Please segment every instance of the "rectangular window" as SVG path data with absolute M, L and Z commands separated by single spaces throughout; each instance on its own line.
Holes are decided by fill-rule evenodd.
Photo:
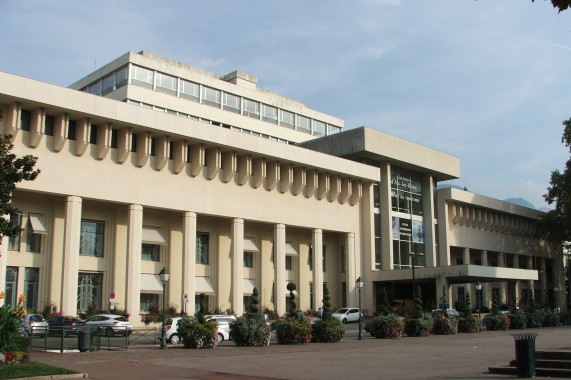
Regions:
M 207 87 L 202 87 L 202 103 L 208 105 L 215 107 L 220 108 L 221 100 L 221 94 L 219 90 L 214 89 Z
M 291 271 L 293 269 L 292 256 L 287 255 L 286 257 L 285 255 L 285 269 Z
M 37 311 L 38 294 L 39 280 L 39 268 L 25 268 L 24 290 L 24 294 L 26 298 L 24 306 L 27 310 L 33 311 Z
M 197 233 L 196 240 L 196 264 L 209 265 L 209 235 L 204 233 Z
M 112 129 L 111 132 L 111 138 L 110 147 L 114 149 L 118 148 L 117 147 L 118 135 L 118 130 L 116 129 Z
M 341 273 L 346 273 L 347 261 L 347 255 L 345 245 L 342 245 L 341 248 Z
M 253 268 L 253 252 L 249 252 L 245 251 L 243 255 L 243 266 L 247 268 Z
M 342 282 L 341 285 L 341 291 L 342 305 L 343 307 L 347 307 L 347 284 L 346 282 Z
M 6 275 L 5 292 L 6 296 L 5 301 L 5 305 L 9 308 L 14 308 L 17 304 L 18 268 L 19 267 L 9 266 L 6 269 Z
M 82 220 L 81 224 L 80 245 L 80 256 L 86 256 L 103 257 L 104 247 L 104 237 L 105 223 L 103 222 L 86 220 Z
M 137 134 L 133 133 L 131 137 L 131 152 L 137 152 Z
M 310 245 L 308 253 L 308 260 L 309 270 L 313 270 L 313 255 L 312 248 Z
M 341 132 L 341 128 L 336 126 L 330 125 L 328 125 L 329 132 L 327 133 L 330 135 L 336 134 Z
M 30 130 L 30 126 L 31 112 L 26 110 L 21 110 L 20 121 L 19 129 L 24 131 L 28 131 Z
M 280 125 L 291 129 L 295 129 L 295 114 L 287 111 L 286 111 L 281 110 L 280 113 L 281 117 L 280 118 Z
M 181 78 L 180 82 L 179 97 L 184 98 L 197 102 L 199 102 L 199 92 L 200 86 L 197 84 L 183 80 Z
M 26 251 L 28 252 L 39 253 L 41 249 L 41 234 L 37 233 L 32 223 L 32 215 L 38 215 L 36 214 L 29 214 L 28 219 L 26 226 Z
M 45 117 L 44 126 L 44 134 L 49 136 L 53 136 L 54 118 L 54 117 L 50 115 L 46 115 Z
M 90 128 L 90 132 L 89 143 L 92 144 L 97 144 L 97 125 L 91 125 Z
M 228 93 L 224 93 L 224 96 L 223 109 L 226 110 L 239 114 L 241 109 L 241 101 L 240 97 Z
M 251 296 L 243 296 L 243 308 L 244 312 L 248 312 L 250 308 L 251 302 Z
M 323 272 L 326 272 L 326 261 L 327 263 L 326 256 L 326 247 L 324 244 L 322 247 L 322 268 Z
M 262 104 L 262 120 L 275 124 L 278 124 L 278 112 L 277 108 L 268 105 Z
M 114 73 L 112 73 L 102 79 L 102 96 L 104 96 L 112 92 L 114 88 Z
M 20 247 L 21 233 L 17 234 L 19 235 L 9 237 L 9 242 L 8 249 L 12 251 L 19 251 Z M 14 214 L 10 216 L 10 221 L 16 225 L 21 228 L 22 226 L 22 214 Z
M 143 87 L 153 89 L 154 77 L 154 72 L 138 66 L 133 65 L 131 69 L 131 83 L 134 85 Z
M 201 302 L 199 293 L 198 295 L 197 293 L 195 296 L 195 312 L 198 312 L 200 309 L 200 302 Z M 207 295 L 204 301 L 205 303 L 205 309 L 208 310 L 209 310 L 208 302 L 209 298 Z
M 304 132 L 310 134 L 311 132 L 310 119 L 305 117 L 301 116 L 298 115 L 296 119 L 296 129 L 302 132 Z
M 156 244 L 150 244 L 144 243 L 142 244 L 141 255 L 141 259 L 143 260 L 156 261 L 160 261 L 160 246 Z
M 99 273 L 88 273 L 80 272 L 78 275 L 78 286 L 77 311 L 83 311 L 87 310 L 89 306 L 93 306 L 97 310 L 101 310 L 102 292 L 103 274 Z
M 177 78 L 161 73 L 156 73 L 156 89 L 157 91 L 169 94 L 176 96 L 177 90 Z
M 140 293 L 140 311 L 143 312 L 148 312 L 151 307 L 154 306 L 158 309 L 159 301 L 159 295 L 157 294 L 144 293 Z
M 98 95 L 102 94 L 101 93 L 101 85 L 100 81 L 98 81 L 88 86 L 87 92 L 91 94 Z
M 247 99 L 244 99 L 243 104 L 243 115 L 256 119 L 260 119 L 260 104 L 251 100 Z
M 117 70 L 115 73 L 115 80 L 116 82 L 115 87 L 116 89 L 121 87 L 127 84 L 128 80 L 128 67 L 126 66 Z
M 69 120 L 67 135 L 67 139 L 71 140 L 75 140 L 76 138 L 76 121 L 72 120 Z
M 313 123 L 313 135 L 318 136 L 325 136 L 326 134 L 326 124 L 320 121 L 314 120 Z

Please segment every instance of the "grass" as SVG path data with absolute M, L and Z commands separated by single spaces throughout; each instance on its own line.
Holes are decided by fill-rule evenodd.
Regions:
M 75 374 L 79 372 L 35 362 L 29 362 L 31 363 L 16 365 L 4 365 L 0 366 L 0 379 L 12 379 L 29 377 L 40 376 Z

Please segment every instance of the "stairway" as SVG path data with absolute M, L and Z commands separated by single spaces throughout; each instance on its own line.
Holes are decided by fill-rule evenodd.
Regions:
M 571 351 L 536 351 L 536 376 L 546 377 L 571 378 Z M 489 367 L 489 373 L 494 374 L 513 375 L 517 375 L 516 360 L 512 360 L 507 367 Z

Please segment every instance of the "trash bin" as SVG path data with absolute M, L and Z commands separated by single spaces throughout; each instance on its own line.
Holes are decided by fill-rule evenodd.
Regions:
M 519 334 L 510 334 L 515 338 L 516 368 L 518 377 L 523 378 L 533 378 L 536 374 L 536 363 L 535 342 L 535 338 L 539 335 L 535 333 L 521 333 Z
M 78 348 L 80 352 L 88 352 L 90 349 L 90 334 L 90 330 L 89 326 L 84 328 L 80 329 L 78 333 Z

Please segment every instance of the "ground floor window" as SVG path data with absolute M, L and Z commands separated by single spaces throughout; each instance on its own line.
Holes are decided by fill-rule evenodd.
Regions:
M 80 311 L 86 311 L 90 305 L 98 310 L 101 310 L 102 294 L 102 290 L 103 274 L 99 273 L 84 273 L 80 272 L 78 276 L 78 290 L 77 309 Z
M 157 294 L 145 293 L 140 293 L 140 311 L 146 312 L 150 311 L 148 310 L 154 305 L 158 310 L 159 300 L 159 295 Z
M 160 246 L 156 244 L 151 244 L 143 243 L 142 246 L 141 255 L 141 259 L 143 260 L 156 261 L 160 261 Z
M 8 266 L 6 269 L 6 279 L 5 292 L 6 296 L 5 300 L 5 304 L 7 307 L 14 308 L 17 303 L 17 295 L 18 273 L 18 267 L 12 267 Z
M 346 282 L 342 282 L 341 285 L 341 303 L 343 307 L 347 307 L 347 284 Z
M 288 256 L 290 255 L 286 256 L 285 257 L 285 269 L 291 271 L 293 268 L 292 260 L 292 256 Z
M 243 296 L 243 309 L 244 313 L 248 313 L 250 310 L 251 300 L 251 296 Z
M 23 306 L 28 310 L 37 311 L 38 290 L 39 278 L 39 268 L 25 268 L 24 291 L 24 295 L 26 296 L 26 300 Z
M 286 309 L 288 312 L 291 308 L 291 299 L 288 295 L 286 298 Z
M 197 294 L 195 296 L 195 312 L 199 312 L 200 310 L 200 296 L 201 295 Z M 209 309 L 209 296 L 206 296 L 204 301 L 205 305 L 205 309 L 207 313 Z

